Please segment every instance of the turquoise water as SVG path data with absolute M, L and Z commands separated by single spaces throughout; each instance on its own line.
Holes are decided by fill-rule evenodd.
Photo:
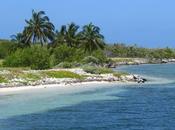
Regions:
M 174 130 L 175 128 L 175 64 L 165 64 L 163 65 L 152 65 L 130 66 L 124 66 L 117 69 L 119 71 L 126 71 L 132 73 L 140 74 L 148 78 L 149 82 L 145 84 L 129 85 L 124 85 L 104 84 L 97 87 L 90 87 L 86 86 L 85 89 L 76 89 L 72 91 L 64 93 L 60 93 L 59 89 L 50 89 L 20 92 L 5 94 L 0 94 L 0 130 Z

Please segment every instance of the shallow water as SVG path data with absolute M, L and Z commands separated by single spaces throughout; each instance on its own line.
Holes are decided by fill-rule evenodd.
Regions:
M 49 89 L 42 91 L 27 91 L 22 93 L 18 93 L 0 96 L 0 130 L 174 130 L 175 128 L 175 64 L 168 64 L 164 65 L 153 65 L 131 66 L 122 66 L 116 70 L 125 71 L 142 75 L 150 78 L 149 83 L 140 85 L 119 85 L 105 84 L 95 88 L 86 89 L 81 91 L 77 90 L 66 94 L 62 94 L 54 89 Z

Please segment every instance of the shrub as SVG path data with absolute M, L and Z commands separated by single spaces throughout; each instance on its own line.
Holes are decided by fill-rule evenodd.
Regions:
M 86 64 L 91 63 L 99 64 L 99 59 L 95 58 L 97 57 L 90 56 L 85 57 L 82 61 L 82 62 Z
M 3 40 L 5 41 L 0 41 L 0 59 L 2 59 L 8 56 L 10 52 L 9 50 L 12 48 L 13 43 L 8 41 Z
M 68 62 L 61 62 L 61 63 L 54 67 L 55 68 L 72 68 L 73 67 L 72 63 Z
M 50 59 L 49 50 L 48 52 L 47 48 L 38 46 L 31 46 L 33 47 L 23 49 L 19 49 L 15 52 L 13 53 L 4 60 L 3 65 L 7 67 L 31 67 L 33 69 L 45 69 L 50 68 Z
M 113 73 L 113 70 L 108 68 L 100 67 L 86 66 L 84 66 L 83 69 L 85 72 L 93 74 L 102 74 Z
M 108 57 L 105 55 L 104 51 L 100 50 L 96 50 L 98 51 L 94 51 L 92 54 L 92 56 L 93 56 L 99 60 L 99 63 L 103 64 L 101 63 L 107 63 L 108 61 Z
M 30 73 L 22 73 L 18 76 L 21 78 L 26 79 L 32 81 L 36 81 L 41 79 L 41 75 L 40 74 Z
M 22 63 L 22 50 L 17 50 L 17 51 L 6 58 L 5 59 L 3 63 L 3 66 L 10 67 L 20 67 L 21 66 L 26 67 L 26 65 L 24 65 L 23 61 Z
M 46 72 L 42 72 L 49 77 L 54 78 L 74 78 L 79 79 L 83 77 L 75 73 L 68 71 L 44 71 Z
M 115 72 L 112 74 L 116 77 L 120 78 L 122 76 L 130 75 L 126 72 Z
M 50 67 L 54 67 L 56 64 L 56 60 L 54 55 L 52 55 L 54 54 L 50 55 Z M 49 50 L 49 54 L 52 54 L 50 52 Z
M 0 60 L 0 67 L 3 67 L 3 60 Z
M 46 50 L 48 49 L 44 47 L 34 46 L 35 47 L 31 48 L 32 53 L 33 52 L 31 60 L 32 61 L 31 66 L 32 69 L 47 69 L 51 67 L 50 64 L 50 55 L 48 50 Z
M 0 76 L 0 83 L 7 83 L 9 81 L 5 80 L 7 79 L 2 76 Z
M 56 64 L 58 64 L 64 61 L 69 61 L 69 58 L 72 56 L 73 52 L 72 48 L 66 46 L 66 45 L 62 45 L 54 49 L 53 54 L 55 58 L 56 62 Z
M 77 61 L 77 62 L 82 60 L 84 58 L 84 54 L 82 50 L 80 49 L 75 48 L 71 47 L 69 47 L 66 45 L 63 45 L 59 46 L 53 49 L 53 55 L 55 58 L 55 65 L 56 65 L 62 62 L 72 62 Z

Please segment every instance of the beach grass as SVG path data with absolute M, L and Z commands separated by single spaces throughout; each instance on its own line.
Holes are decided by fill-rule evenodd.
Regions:
M 130 74 L 126 72 L 115 72 L 112 74 L 116 77 L 120 78 L 122 76 L 126 76 Z
M 133 62 L 133 58 L 110 58 L 112 61 L 117 62 Z
M 8 81 L 5 77 L 0 75 L 0 83 L 8 83 Z
M 3 61 L 5 60 L 1 59 L 0 60 L 0 67 L 3 67 Z
M 69 71 L 46 71 L 42 73 L 50 78 L 69 78 L 80 79 L 84 77 L 80 75 Z
M 100 67 L 88 66 L 84 66 L 83 69 L 85 72 L 93 74 L 104 74 L 113 73 L 113 70 L 108 68 Z
M 30 81 L 37 81 L 41 79 L 42 77 L 43 76 L 39 73 L 21 73 L 20 77 L 24 79 L 26 79 Z

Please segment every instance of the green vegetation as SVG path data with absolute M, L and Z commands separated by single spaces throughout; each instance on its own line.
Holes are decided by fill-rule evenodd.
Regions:
M 23 32 L 18 34 L 21 34 L 21 40 L 18 42 L 22 42 L 30 46 L 32 42 L 32 44 L 40 43 L 42 46 L 50 40 L 53 40 L 54 38 L 54 31 L 55 27 L 54 26 L 50 21 L 48 17 L 46 16 L 44 11 L 35 12 L 33 9 L 32 14 L 32 18 L 28 20 L 25 20 L 26 24 L 27 24 L 24 28 Z
M 112 74 L 116 77 L 120 78 L 122 76 L 130 75 L 126 72 L 115 72 Z
M 117 62 L 133 62 L 133 59 L 131 58 L 111 58 L 112 61 Z
M 83 69 L 85 72 L 93 74 L 102 74 L 113 73 L 113 70 L 111 69 L 106 68 L 102 67 L 98 67 L 88 66 L 84 66 Z
M 53 53 L 52 54 L 54 59 L 55 57 L 55 62 L 54 64 L 56 65 L 62 62 L 72 62 L 76 61 L 79 62 L 83 59 L 85 55 L 83 51 L 80 49 L 74 47 L 70 47 L 65 44 L 63 45 L 61 45 L 55 48 L 51 49 Z
M 0 60 L 0 67 L 3 67 L 3 60 Z
M 95 57 L 91 56 L 89 56 L 85 57 L 82 61 L 83 63 L 88 64 L 90 63 L 99 64 L 99 59 Z
M 80 43 L 80 38 L 81 38 L 79 30 L 80 27 L 74 23 L 72 23 L 68 24 L 66 27 L 66 25 L 62 25 L 60 31 L 56 31 L 56 36 L 54 41 L 53 42 L 52 46 L 54 47 L 59 45 L 60 44 L 65 44 L 69 47 L 77 47 Z
M 38 72 L 32 71 L 25 71 L 21 69 L 3 69 L 6 71 L 2 72 L 4 74 L 0 74 L 0 83 L 9 83 L 14 82 L 21 83 L 25 85 L 29 83 L 29 81 L 33 83 L 34 82 L 47 78 L 65 78 L 80 79 L 84 79 L 85 76 L 83 75 L 81 75 L 68 71 L 61 70 L 59 71 L 48 70 L 44 71 L 36 71 Z
M 67 62 L 61 62 L 61 63 L 54 67 L 55 68 L 73 68 L 73 63 Z
M 113 74 L 113 76 L 120 78 L 122 77 L 120 76 L 125 76 L 130 74 L 126 72 L 122 72 L 118 71 L 119 72 L 114 71 L 111 69 L 106 68 L 102 67 L 96 67 L 90 66 L 86 66 L 82 68 L 84 69 L 83 70 L 88 73 L 95 74 Z
M 132 62 L 132 58 L 145 58 L 154 59 L 175 58 L 175 50 L 168 48 L 156 48 L 152 49 L 140 47 L 136 45 L 132 46 L 128 46 L 124 44 L 105 44 L 104 36 L 102 35 L 99 27 L 91 23 L 86 25 L 82 27 L 73 23 L 66 25 L 62 25 L 60 29 L 56 30 L 54 26 L 46 15 L 44 11 L 40 11 L 38 12 L 32 11 L 32 17 L 28 20 L 26 20 L 26 25 L 21 32 L 11 36 L 12 40 L 11 41 L 5 40 L 0 40 L 0 60 L 0 67 L 25 67 L 33 69 L 40 70 L 51 68 L 68 68 L 84 66 L 88 65 L 99 66 L 103 66 L 107 63 L 116 62 Z M 90 67 L 85 68 L 93 73 L 102 73 L 110 70 L 106 70 L 101 67 L 96 70 Z
M 0 75 L 0 83 L 7 83 L 8 81 L 8 79 L 7 81 L 5 77 L 4 79 L 4 77 Z
M 12 39 L 10 43 L 10 41 L 4 41 L 0 42 L 0 59 L 4 59 L 3 66 L 6 67 L 29 67 L 32 69 L 46 69 L 51 68 L 60 64 L 61 67 L 65 67 L 67 68 L 71 67 L 70 63 L 75 62 L 80 63 L 86 57 L 90 55 L 95 55 L 93 54 L 98 53 L 97 58 L 99 57 L 99 61 L 103 62 L 103 59 L 108 59 L 103 55 L 105 55 L 102 51 L 105 45 L 103 36 L 100 32 L 100 28 L 96 26 L 91 23 L 82 27 L 82 30 L 77 24 L 73 23 L 67 25 L 63 25 L 59 31 L 55 29 L 54 25 L 50 22 L 49 18 L 46 16 L 44 11 L 35 12 L 33 9 L 31 19 L 25 21 L 26 25 L 22 32 L 15 34 L 17 35 L 12 35 Z
M 81 76 L 75 73 L 68 71 L 45 71 L 47 72 L 43 72 L 43 74 L 51 78 L 71 78 L 80 79 L 84 77 L 82 76 Z
M 104 49 L 104 44 L 105 46 L 104 40 L 104 36 L 100 34 L 100 28 L 96 26 L 91 23 L 87 25 L 86 24 L 83 28 L 83 30 L 80 34 L 83 40 L 82 41 L 83 44 L 81 45 L 84 46 L 85 50 L 85 52 L 94 52 L 92 51 L 99 49 L 97 48 Z
M 46 69 L 50 68 L 50 59 L 49 50 L 48 52 L 47 48 L 42 47 L 38 46 L 31 46 L 33 47 L 28 47 L 23 49 L 19 49 L 7 57 L 6 57 L 4 62 L 3 63 L 4 66 L 7 67 L 31 67 L 31 69 Z
M 136 45 L 132 46 L 128 46 L 124 44 L 115 44 L 113 45 L 108 45 L 107 50 L 109 54 L 108 56 L 111 57 L 118 57 L 127 58 L 125 57 L 134 58 L 153 58 L 158 59 L 171 58 L 175 58 L 175 50 L 173 49 L 167 48 L 169 47 L 165 48 L 156 48 L 152 49 L 148 48 L 139 47 Z
M 9 41 L 4 40 L 0 40 L 0 59 L 2 59 L 6 57 L 10 54 L 10 51 L 13 47 L 13 43 Z
M 21 73 L 20 78 L 26 79 L 30 81 L 37 81 L 41 79 L 42 75 L 39 73 Z

